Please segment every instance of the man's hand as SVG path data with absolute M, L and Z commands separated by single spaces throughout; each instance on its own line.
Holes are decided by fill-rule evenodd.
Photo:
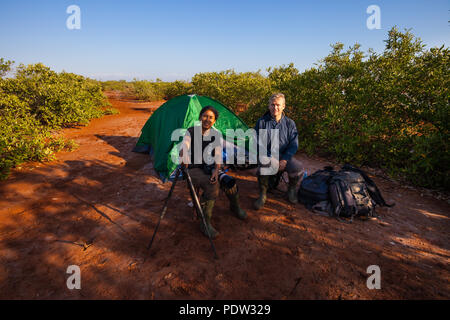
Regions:
M 185 158 L 181 156 L 181 161 L 180 165 L 184 167 L 184 168 L 188 168 L 189 163 L 187 162 L 190 162 L 186 159 L 183 159 Z
M 180 165 L 186 167 L 184 168 L 188 168 L 189 162 L 190 158 L 189 160 L 188 156 L 185 156 L 183 151 L 185 150 L 181 149 L 179 154 L 180 160 Z
M 284 171 L 286 167 L 287 163 L 287 161 L 285 160 L 281 160 L 279 163 L 279 172 Z
M 210 183 L 213 184 L 217 183 L 218 179 L 218 170 L 213 170 L 210 180 Z

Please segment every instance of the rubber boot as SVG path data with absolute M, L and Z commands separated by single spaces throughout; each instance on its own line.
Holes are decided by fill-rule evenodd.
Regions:
M 300 176 L 295 176 L 297 177 L 289 177 L 288 191 L 287 192 L 289 202 L 293 204 L 297 204 L 298 202 L 296 187 L 300 179 Z
M 201 221 L 200 228 L 203 234 L 208 238 L 208 234 L 207 229 L 209 232 L 209 234 L 213 240 L 214 239 L 219 235 L 219 232 L 212 227 L 211 223 L 212 213 L 215 202 L 215 200 L 206 200 L 202 205 L 202 209 L 205 216 L 206 225 L 206 229 L 203 221 Z
M 230 204 L 230 209 L 239 219 L 244 220 L 247 218 L 247 215 L 245 211 L 240 207 L 239 202 L 239 195 L 237 192 L 233 194 L 227 194 Z
M 270 193 L 273 191 L 277 189 L 277 187 L 279 184 L 282 174 L 282 172 L 280 172 L 274 175 L 270 175 L 268 181 L 268 192 Z
M 254 202 L 254 208 L 257 210 L 261 209 L 264 205 L 266 201 L 267 197 L 267 192 L 269 184 L 269 176 L 265 175 L 258 175 L 259 190 L 260 192 L 259 198 Z

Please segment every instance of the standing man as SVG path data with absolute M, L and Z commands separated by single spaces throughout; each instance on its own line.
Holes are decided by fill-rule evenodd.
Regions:
M 279 153 L 278 174 L 281 175 L 284 171 L 288 171 L 289 181 L 287 196 L 290 202 L 294 204 L 298 202 L 296 191 L 296 186 L 299 182 L 302 171 L 302 164 L 292 156 L 298 151 L 298 134 L 295 122 L 284 114 L 285 104 L 285 97 L 283 93 L 278 93 L 271 96 L 269 100 L 268 110 L 256 123 L 255 129 L 259 138 L 261 129 L 265 129 L 267 133 L 267 144 L 268 156 L 271 160 L 272 165 L 278 161 L 271 156 L 272 144 L 277 142 L 271 140 L 277 137 L 272 135 L 271 129 L 278 129 L 279 145 L 278 155 Z M 258 210 L 263 207 L 267 198 L 267 192 L 269 188 L 269 181 L 275 178 L 275 175 L 265 175 L 261 168 L 261 163 L 258 167 L 257 173 L 260 193 L 258 198 L 254 204 L 255 209 Z M 261 146 L 259 146 L 259 152 L 261 152 Z

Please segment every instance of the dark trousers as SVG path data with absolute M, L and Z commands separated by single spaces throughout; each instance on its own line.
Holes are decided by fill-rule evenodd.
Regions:
M 196 189 L 200 187 L 203 191 L 202 199 L 207 200 L 216 200 L 219 193 L 220 183 L 216 182 L 215 184 L 211 184 L 210 181 L 211 176 L 206 174 L 201 168 L 193 168 L 189 170 L 189 171 L 193 184 Z
M 303 166 L 301 162 L 292 157 L 287 163 L 284 171 L 286 171 L 287 172 L 289 177 L 295 177 L 300 176 L 303 171 Z M 260 172 L 260 167 L 258 167 L 257 173 L 259 176 Z

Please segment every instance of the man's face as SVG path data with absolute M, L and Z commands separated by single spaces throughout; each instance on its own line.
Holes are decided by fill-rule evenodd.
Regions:
M 272 117 L 276 118 L 281 116 L 283 111 L 285 107 L 285 104 L 282 98 L 278 98 L 271 101 L 269 106 L 269 110 L 272 116 Z

